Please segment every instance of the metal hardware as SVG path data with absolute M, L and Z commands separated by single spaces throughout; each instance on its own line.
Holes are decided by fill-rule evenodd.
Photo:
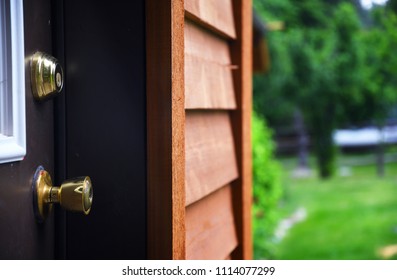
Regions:
M 59 203 L 64 209 L 77 212 L 82 212 L 86 215 L 88 215 L 91 209 L 93 198 L 93 191 L 91 181 L 88 176 L 71 179 L 63 182 L 60 187 L 53 186 L 51 177 L 47 171 L 41 166 L 39 166 L 36 171 L 34 176 L 32 185 L 34 210 L 36 218 L 40 222 L 44 221 L 52 209 L 54 203 Z
M 31 60 L 31 81 L 32 91 L 33 95 L 36 100 L 43 101 L 60 93 L 63 87 L 64 81 L 64 77 L 63 70 L 61 66 L 58 62 L 56 58 L 42 52 L 36 52 L 33 56 Z

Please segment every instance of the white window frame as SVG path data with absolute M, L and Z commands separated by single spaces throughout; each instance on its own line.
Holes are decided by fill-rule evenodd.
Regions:
M 24 55 L 23 0 L 0 0 L 1 7 L 0 12 L 0 28 L 7 29 L 9 33 L 8 47 L 10 51 L 4 52 L 3 39 L 5 38 L 0 38 L 0 52 L 3 52 L 0 56 L 1 63 L 8 65 L 5 67 L 7 78 L 11 73 L 11 80 L 8 78 L 8 89 L 6 88 L 3 98 L 0 95 L 0 115 L 1 126 L 0 131 L 0 163 L 19 161 L 25 157 L 26 153 L 26 139 L 25 94 L 25 68 Z M 6 1 L 9 6 L 9 17 L 4 16 L 7 11 L 4 11 Z M 5 59 L 3 56 L 11 53 L 10 59 L 6 59 L 8 63 L 4 63 Z M 3 31 L 0 34 L 3 37 Z

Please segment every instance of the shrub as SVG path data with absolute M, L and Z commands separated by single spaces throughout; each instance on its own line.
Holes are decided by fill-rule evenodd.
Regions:
M 274 256 L 274 231 L 278 221 L 278 216 L 277 211 L 278 203 L 282 195 L 281 174 L 281 167 L 274 157 L 274 144 L 272 138 L 272 132 L 267 126 L 264 120 L 254 113 L 252 119 L 252 133 L 253 155 L 253 180 L 254 188 L 253 193 L 254 197 L 253 210 L 254 251 L 254 256 L 256 259 L 271 258 Z

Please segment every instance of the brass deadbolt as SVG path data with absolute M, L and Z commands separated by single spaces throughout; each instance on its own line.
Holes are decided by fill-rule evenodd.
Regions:
M 61 207 L 67 210 L 77 212 L 82 212 L 86 215 L 88 215 L 91 209 L 93 198 L 93 190 L 91 181 L 88 176 L 71 179 L 63 182 L 60 187 L 53 186 L 51 177 L 47 171 L 41 166 L 39 166 L 36 171 L 34 176 L 32 185 L 33 193 L 34 210 L 36 218 L 40 222 L 44 221 L 52 209 L 52 205 L 55 203 L 59 203 Z
M 64 83 L 64 75 L 63 70 L 61 66 L 58 62 L 56 58 L 42 52 L 36 52 L 33 56 L 31 60 L 31 80 L 32 92 L 35 99 L 39 101 L 43 101 L 48 99 L 60 93 L 63 87 Z

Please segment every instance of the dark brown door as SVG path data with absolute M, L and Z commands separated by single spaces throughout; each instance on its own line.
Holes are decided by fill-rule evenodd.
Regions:
M 45 223 L 40 224 L 36 222 L 33 211 L 31 185 L 33 176 L 38 165 L 43 165 L 50 173 L 54 173 L 54 138 L 53 107 L 52 102 L 40 103 L 34 102 L 31 91 L 29 59 L 35 51 L 40 50 L 48 53 L 52 53 L 51 32 L 51 9 L 49 0 L 25 0 L 23 3 L 25 67 L 25 83 L 21 82 L 25 87 L 26 101 L 26 155 L 23 160 L 0 164 L 0 259 L 49 259 L 54 257 L 54 216 L 50 216 Z
M 22 161 L 0 164 L 0 259 L 46 259 L 57 258 L 80 259 L 146 259 L 146 116 L 145 75 L 145 21 L 144 1 L 94 1 L 24 0 L 25 53 L 26 122 L 27 154 Z M 93 208 L 87 217 L 79 213 L 67 213 L 58 207 L 44 223 L 37 223 L 33 213 L 31 184 L 35 170 L 41 164 L 51 175 L 55 184 L 72 177 L 86 175 L 91 177 L 94 190 Z M 51 54 L 57 58 L 64 67 L 65 85 L 61 95 L 53 100 L 40 103 L 34 101 L 31 92 L 29 58 L 38 50 Z
M 146 107 L 145 78 L 145 19 L 144 0 L 134 1 L 83 1 L 77 0 L 53 1 L 55 33 L 55 51 L 58 58 L 63 62 L 65 70 L 65 94 L 55 102 L 59 112 L 56 115 L 57 130 L 57 159 L 58 181 L 76 176 L 87 175 L 91 177 L 94 189 L 94 199 L 92 210 L 89 216 L 78 214 L 61 212 L 57 219 L 57 236 L 62 240 L 56 257 L 71 259 L 146 259 Z

